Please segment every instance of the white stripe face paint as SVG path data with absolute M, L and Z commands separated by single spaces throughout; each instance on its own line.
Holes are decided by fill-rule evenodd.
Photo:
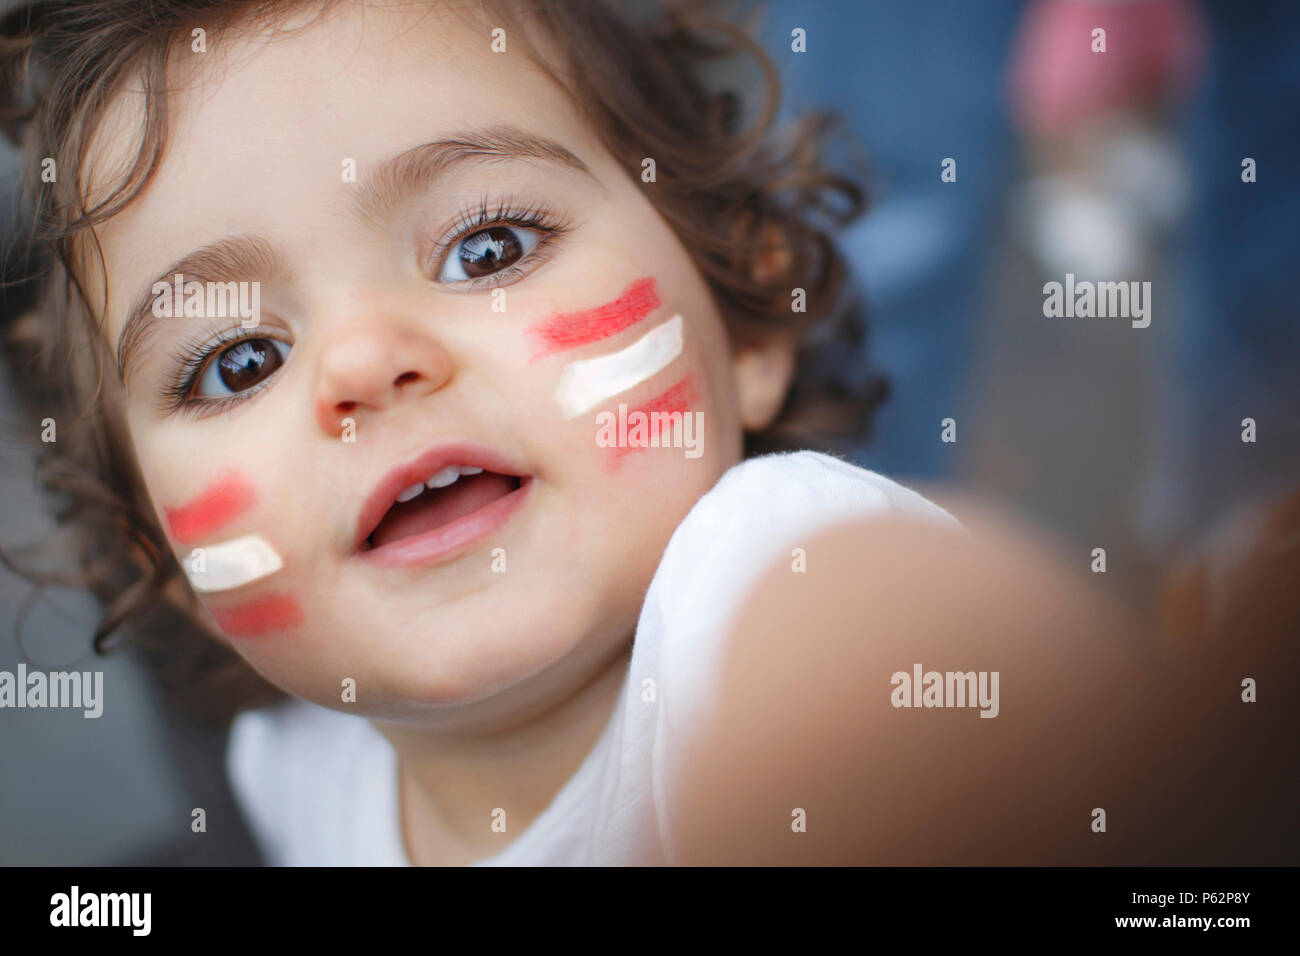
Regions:
M 283 567 L 282 558 L 261 535 L 252 534 L 226 542 L 197 549 L 198 553 L 182 563 L 187 576 L 196 591 L 209 592 L 229 590 L 243 586 L 275 573 Z
M 563 369 L 554 395 L 565 419 L 572 419 L 596 407 L 611 398 L 647 380 L 667 366 L 681 354 L 683 347 L 683 319 L 679 313 L 622 350 L 602 357 L 572 362 Z

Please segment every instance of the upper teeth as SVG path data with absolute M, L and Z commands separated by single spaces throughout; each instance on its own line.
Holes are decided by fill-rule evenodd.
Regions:
M 445 468 L 426 480 L 425 484 L 430 488 L 439 488 L 448 486 L 456 482 L 460 476 L 460 472 L 457 466 L 452 465 Z
M 451 465 L 441 470 L 422 483 L 415 484 L 399 492 L 395 499 L 399 502 L 406 502 L 412 500 L 424 491 L 426 486 L 431 489 L 447 487 L 454 483 L 463 475 L 473 475 L 481 473 L 484 469 L 480 467 Z

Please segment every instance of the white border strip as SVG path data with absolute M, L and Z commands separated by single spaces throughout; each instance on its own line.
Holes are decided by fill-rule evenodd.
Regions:
M 683 351 L 683 319 L 679 313 L 647 333 L 638 340 L 620 351 L 597 358 L 572 362 L 564 367 L 555 391 L 555 397 L 565 419 L 571 419 L 588 411 L 609 399 L 645 381 L 670 364 Z

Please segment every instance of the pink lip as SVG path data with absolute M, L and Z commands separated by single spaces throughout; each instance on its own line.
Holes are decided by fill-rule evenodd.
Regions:
M 523 502 L 532 486 L 532 477 L 526 475 L 516 466 L 490 450 L 471 444 L 441 445 L 388 473 L 368 496 L 358 519 L 353 548 L 363 560 L 384 567 L 410 566 L 443 557 L 479 540 L 504 525 Z M 366 540 L 379 524 L 402 490 L 426 479 L 451 464 L 479 467 L 498 474 L 517 476 L 522 480 L 518 489 L 480 509 L 441 527 L 378 547 L 363 550 Z

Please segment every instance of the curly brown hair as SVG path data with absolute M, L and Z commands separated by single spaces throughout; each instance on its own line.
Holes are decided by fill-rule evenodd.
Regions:
M 285 697 L 224 644 L 205 632 L 194 616 L 195 600 L 154 514 L 115 403 L 105 399 L 117 372 L 82 284 L 91 252 L 103 261 L 94 227 L 121 211 L 147 187 L 161 163 L 168 127 L 166 66 L 170 52 L 200 24 L 209 36 L 253 26 L 282 28 L 290 12 L 314 4 L 325 14 L 336 0 L 31 0 L 0 18 L 0 128 L 24 153 L 22 234 L 4 250 L 5 349 L 27 412 L 56 418 L 58 441 L 41 445 L 37 475 L 76 548 L 77 576 L 56 576 L 4 561 L 38 583 L 72 584 L 90 589 L 105 607 L 92 646 L 106 654 L 122 634 L 135 640 L 177 701 L 195 718 L 223 725 L 242 709 Z M 878 374 L 836 374 L 832 362 L 860 345 L 866 330 L 862 307 L 831 233 L 864 212 L 865 197 L 856 179 L 832 172 L 824 158 L 836 121 L 824 113 L 805 113 L 780 140 L 774 128 L 781 92 L 775 64 L 735 18 L 755 12 L 746 5 L 722 12 L 705 0 L 657 4 L 633 17 L 606 0 L 486 0 L 472 6 L 499 18 L 523 14 L 564 52 L 560 70 L 523 39 L 530 56 L 566 89 L 611 154 L 631 171 L 655 156 L 658 181 L 648 196 L 693 257 L 723 315 L 733 342 L 743 346 L 778 330 L 802 335 L 796 377 L 773 426 L 746 436 L 746 455 L 864 437 L 888 386 Z M 81 176 L 88 145 L 114 96 L 132 79 L 142 85 L 147 109 L 134 163 L 103 197 L 87 209 Z M 714 90 L 706 80 L 712 64 L 747 54 L 760 68 L 763 93 L 755 121 L 742 128 L 745 101 L 733 90 Z M 752 264 L 776 250 L 784 269 L 759 281 Z M 791 309 L 793 290 L 804 289 L 806 312 Z M 65 174 L 42 181 L 48 158 Z

